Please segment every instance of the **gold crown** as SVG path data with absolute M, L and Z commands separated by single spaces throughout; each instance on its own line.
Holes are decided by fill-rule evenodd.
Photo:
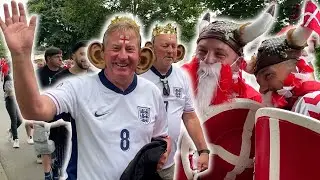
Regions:
M 119 23 L 124 22 L 126 22 L 134 26 L 138 29 L 141 27 L 139 26 L 138 25 L 133 19 L 132 19 L 128 17 L 122 17 L 116 16 L 112 21 L 111 19 L 111 24 L 109 26 Z
M 168 25 L 162 26 L 161 26 L 157 24 L 155 28 L 153 29 L 152 36 L 153 37 L 157 36 L 161 34 L 177 34 L 177 28 L 175 27 L 170 23 L 166 24 Z

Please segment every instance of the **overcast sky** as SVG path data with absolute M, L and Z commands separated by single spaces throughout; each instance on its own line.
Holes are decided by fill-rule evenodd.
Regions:
M 0 16 L 3 20 L 4 17 L 3 6 L 4 3 L 8 3 L 9 5 L 9 9 L 11 9 L 11 5 L 9 4 L 11 4 L 11 0 L 0 0 Z M 21 2 L 25 4 L 27 4 L 25 3 L 29 0 L 18 0 L 16 1 L 17 3 Z

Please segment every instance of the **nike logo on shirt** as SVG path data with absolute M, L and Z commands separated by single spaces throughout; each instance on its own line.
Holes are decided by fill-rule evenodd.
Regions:
M 95 117 L 100 117 L 106 115 L 110 113 L 110 109 L 105 109 L 101 108 L 97 110 L 94 114 Z

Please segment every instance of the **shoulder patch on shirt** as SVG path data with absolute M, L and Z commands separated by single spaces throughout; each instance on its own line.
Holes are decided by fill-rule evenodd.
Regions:
M 182 88 L 178 87 L 173 87 L 174 93 L 174 94 L 177 98 L 181 98 L 182 96 Z
M 142 107 L 138 106 L 138 116 L 139 120 L 143 122 L 145 124 L 149 124 L 150 122 L 150 108 L 146 107 Z

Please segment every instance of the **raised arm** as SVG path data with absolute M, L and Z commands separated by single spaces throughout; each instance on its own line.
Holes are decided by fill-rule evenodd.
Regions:
M 22 3 L 17 4 L 14 0 L 11 3 L 12 16 L 10 16 L 8 4 L 3 4 L 5 18 L 5 22 L 0 18 L 1 29 L 3 33 L 12 58 L 14 85 L 17 100 L 22 116 L 26 119 L 43 120 L 47 121 L 52 120 L 56 112 L 56 107 L 53 101 L 49 97 L 40 95 L 39 89 L 37 83 L 33 67 L 31 60 L 31 55 L 36 25 L 36 16 L 31 17 L 30 23 L 28 25 L 24 8 Z

